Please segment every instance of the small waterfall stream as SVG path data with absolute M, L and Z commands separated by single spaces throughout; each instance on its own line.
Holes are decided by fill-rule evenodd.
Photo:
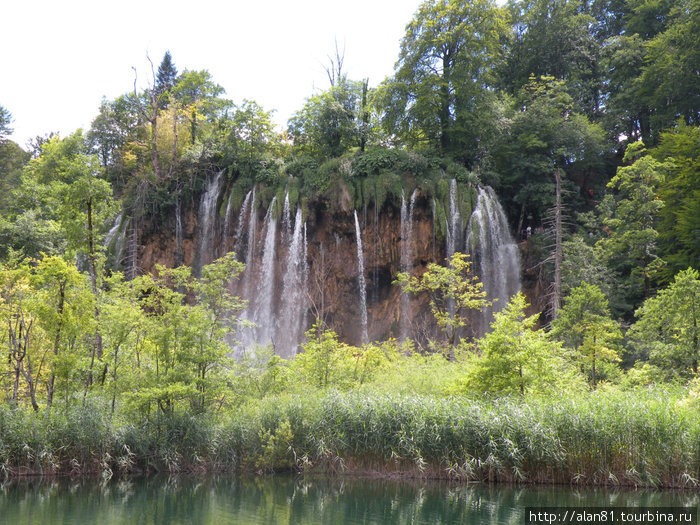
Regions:
M 176 267 L 181 265 L 184 263 L 183 242 L 182 213 L 181 204 L 181 200 L 178 195 L 176 202 L 175 239 L 176 240 L 174 258 Z
M 462 235 L 461 224 L 462 224 L 460 211 L 459 210 L 457 188 L 457 184 L 455 179 L 451 179 L 450 184 L 450 195 L 449 210 L 450 214 L 448 223 L 446 239 L 447 245 L 446 250 L 448 259 L 452 257 L 461 244 L 460 242 Z
M 409 204 L 407 204 L 403 190 L 402 189 L 400 220 L 400 271 L 410 273 L 413 265 L 413 214 L 415 201 L 417 194 L 417 188 L 412 193 Z M 402 293 L 400 303 L 400 332 L 399 339 L 404 340 L 410 336 L 410 327 L 412 315 L 411 304 L 411 296 L 407 293 Z
M 362 339 L 362 343 L 366 343 L 369 342 L 368 331 L 368 317 L 367 310 L 366 287 L 366 283 L 364 273 L 364 261 L 360 227 L 356 209 L 354 214 L 356 237 L 358 269 L 358 281 L 361 319 Z
M 217 209 L 216 207 L 224 171 L 220 171 L 213 177 L 207 179 L 204 192 L 202 194 L 200 202 L 198 222 L 199 228 L 199 243 L 195 260 L 195 275 L 200 276 L 202 267 L 213 261 L 213 244 L 215 236 L 215 232 Z
M 276 204 L 276 197 L 273 197 L 264 220 L 264 225 L 265 232 L 263 250 L 262 264 L 259 269 L 258 285 L 257 289 L 253 321 L 257 324 L 256 335 L 256 341 L 260 344 L 266 344 L 273 340 L 275 323 L 273 304 L 275 285 L 275 268 L 277 241 L 276 243 L 277 220 L 274 216 L 274 211 Z
M 253 189 L 247 193 L 242 204 L 234 237 L 234 251 L 240 258 L 243 245 L 243 226 L 244 228 L 246 214 L 250 213 L 249 209 L 251 206 L 251 195 L 253 196 L 252 200 L 254 200 L 254 196 L 255 190 Z
M 306 310 L 306 263 L 305 224 L 302 226 L 302 214 L 301 209 L 297 208 L 293 231 L 287 256 L 283 281 L 283 290 L 278 317 L 279 321 L 278 332 L 276 340 L 278 354 L 283 357 L 288 358 L 296 355 L 296 347 L 301 339 L 303 328 L 302 323 L 303 315 Z

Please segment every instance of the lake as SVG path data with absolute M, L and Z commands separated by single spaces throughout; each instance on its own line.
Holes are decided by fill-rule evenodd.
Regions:
M 525 524 L 525 507 L 557 506 L 634 507 L 698 507 L 700 493 L 688 491 L 574 489 L 567 487 L 523 487 L 420 481 L 393 481 L 372 479 L 277 476 L 262 477 L 206 476 L 149 477 L 126 480 L 102 480 L 36 479 L 14 480 L 0 484 L 0 523 L 23 524 L 202 524 L 379 524 Z

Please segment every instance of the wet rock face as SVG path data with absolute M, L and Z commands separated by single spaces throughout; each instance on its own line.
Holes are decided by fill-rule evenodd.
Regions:
M 310 205 L 305 221 L 307 238 L 306 255 L 308 270 L 305 294 L 305 330 L 319 317 L 337 332 L 342 340 L 355 344 L 361 344 L 360 322 L 361 316 L 356 237 L 353 210 L 330 211 L 326 202 L 319 200 Z M 401 301 L 399 288 L 392 284 L 400 270 L 400 251 L 402 242 L 410 243 L 412 256 L 411 273 L 420 274 L 430 262 L 444 260 L 444 243 L 435 243 L 429 200 L 418 197 L 415 204 L 411 239 L 401 240 L 400 211 L 387 203 L 378 213 L 373 209 L 357 210 L 363 247 L 368 320 L 368 335 L 370 340 L 383 340 L 393 336 L 398 339 Z M 181 216 L 182 234 L 179 253 L 175 234 L 177 218 L 173 215 L 162 222 L 144 221 L 139 231 L 140 240 L 138 262 L 140 272 L 151 272 L 157 264 L 173 267 L 180 258 L 185 265 L 206 264 L 238 246 L 240 260 L 245 260 L 249 242 L 247 229 L 249 217 L 229 217 L 230 224 L 225 228 L 225 218 L 217 213 L 213 220 L 203 221 L 196 203 L 182 206 Z M 265 210 L 259 207 L 256 211 L 252 269 L 248 274 L 247 293 L 241 283 L 233 283 L 232 290 L 251 301 L 263 286 L 262 279 L 271 277 L 258 271 L 263 261 L 262 237 L 265 233 Z M 290 234 L 280 222 L 277 226 L 272 308 L 278 324 L 287 313 L 281 310 L 285 266 L 291 241 Z M 427 308 L 427 300 L 412 298 L 410 302 L 412 317 L 410 324 L 424 331 L 426 322 L 432 321 Z M 197 253 L 202 245 L 199 238 L 202 222 L 212 229 L 208 253 Z M 236 240 L 237 231 L 244 238 Z
M 239 336 L 246 343 L 273 344 L 280 355 L 287 357 L 295 354 L 304 332 L 318 319 L 337 332 L 343 341 L 359 345 L 363 341 L 362 302 L 360 287 L 355 210 L 350 208 L 349 196 L 345 205 L 331 208 L 328 201 L 322 198 L 307 204 L 303 225 L 297 225 L 295 209 L 278 207 L 275 214 L 259 205 L 242 206 L 240 210 L 230 210 L 223 191 L 217 200 L 203 205 L 204 198 L 181 204 L 178 233 L 176 210 L 167 219 L 144 221 L 139 231 L 138 267 L 140 272 L 151 272 L 157 264 L 173 266 L 180 262 L 193 267 L 196 275 L 200 267 L 235 249 L 239 259 L 247 264 L 247 270 L 231 287 L 231 292 L 249 301 L 249 309 L 242 315 L 264 327 Z M 379 211 L 370 207 L 356 211 L 362 244 L 367 320 L 367 334 L 370 341 L 409 337 L 422 343 L 437 336 L 438 331 L 429 309 L 428 296 L 403 298 L 400 289 L 393 282 L 401 270 L 420 276 L 430 263 L 444 264 L 447 250 L 445 239 L 437 240 L 433 220 L 433 199 L 419 192 L 404 198 L 400 208 L 388 202 Z M 255 203 L 255 195 L 251 192 L 249 203 Z M 201 242 L 204 234 L 208 242 Z

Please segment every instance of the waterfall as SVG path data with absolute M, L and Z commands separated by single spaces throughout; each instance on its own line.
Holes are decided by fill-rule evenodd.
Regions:
M 174 262 L 176 267 L 180 266 L 184 263 L 183 243 L 183 239 L 181 203 L 179 196 L 176 201 L 175 234 L 175 241 L 176 241 L 174 257 L 175 261 Z
M 458 204 L 457 185 L 456 180 L 452 179 L 450 183 L 450 198 L 449 209 L 450 215 L 446 230 L 447 230 L 447 256 L 449 259 L 453 255 L 460 244 L 461 234 L 461 217 Z
M 358 284 L 360 292 L 361 328 L 362 326 L 362 343 L 366 343 L 369 342 L 368 331 L 368 322 L 366 298 L 366 285 L 364 273 L 363 248 L 362 250 L 361 232 L 356 209 L 354 213 L 357 248 L 358 270 Z
M 307 321 L 308 309 L 306 304 L 309 276 L 308 251 L 307 233 L 306 222 L 304 222 L 303 235 L 303 265 L 302 269 L 303 273 L 302 281 L 304 292 L 304 306 L 302 314 L 300 341 L 308 325 Z
M 306 267 L 305 224 L 302 229 L 302 215 L 301 210 L 298 206 L 296 213 L 294 228 L 286 261 L 285 273 L 283 279 L 283 291 L 279 313 L 279 328 L 276 340 L 278 353 L 282 357 L 288 358 L 296 355 L 296 347 L 301 339 L 303 317 L 306 310 Z
M 212 178 L 208 178 L 200 202 L 198 222 L 199 226 L 199 244 L 196 258 L 195 275 L 201 275 L 202 266 L 209 263 L 214 259 L 213 248 L 215 229 L 215 225 L 217 210 L 216 205 L 218 198 L 223 174 L 222 170 Z
M 292 231 L 291 220 L 290 216 L 291 216 L 289 197 L 288 190 L 285 195 L 285 198 L 283 206 L 282 223 L 283 225 L 282 234 L 284 238 L 284 243 L 289 244 Z
M 222 257 L 228 250 L 229 242 L 229 238 L 231 234 L 231 213 L 232 203 L 233 191 L 230 191 L 225 213 L 223 235 L 223 237 L 221 245 L 223 253 L 219 253 Z
M 244 298 L 248 299 L 250 296 L 250 286 L 253 275 L 253 263 L 255 252 L 256 239 L 257 221 L 257 215 L 255 205 L 255 188 L 253 188 L 250 204 L 247 233 L 247 245 L 245 261 L 246 266 L 243 277 L 242 288 Z M 242 230 L 243 210 L 241 211 L 240 222 L 238 228 Z
M 255 190 L 253 189 L 248 192 L 245 197 L 240 211 L 234 239 L 234 252 L 240 257 L 243 239 L 242 237 L 245 218 L 249 208 L 251 205 L 251 194 L 254 201 L 254 194 Z
M 114 269 L 118 269 L 123 257 L 125 238 L 125 226 L 123 219 L 123 214 L 121 210 L 117 215 L 113 224 L 113 225 L 105 236 L 104 245 L 114 256 Z
M 483 311 L 481 333 L 484 333 L 493 317 L 493 313 L 502 309 L 513 295 L 520 291 L 520 260 L 518 247 L 510 234 L 505 214 L 492 188 L 488 187 L 480 187 L 478 191 L 478 200 L 467 227 L 468 233 L 465 245 L 466 252 L 470 254 L 480 279 L 487 294 L 487 299 L 495 303 Z
M 122 212 L 120 211 L 115 218 L 113 225 L 105 236 L 104 242 L 104 246 L 109 247 L 112 242 L 115 238 L 116 234 L 119 229 L 121 225 L 122 219 Z
M 265 224 L 265 231 L 262 264 L 259 270 L 258 286 L 256 292 L 256 302 L 253 321 L 257 324 L 256 335 L 256 341 L 260 344 L 267 344 L 273 340 L 275 323 L 273 309 L 276 251 L 277 244 L 276 242 L 277 220 L 274 216 L 274 210 L 276 206 L 276 197 L 273 197 L 264 220 Z
M 413 213 L 415 201 L 417 194 L 417 189 L 414 190 L 410 199 L 410 203 L 407 204 L 404 193 L 402 188 L 401 202 L 400 223 L 400 271 L 410 273 L 413 265 Z M 408 293 L 402 293 L 400 305 L 400 340 L 405 340 L 410 334 L 410 324 L 412 316 L 411 307 L 411 299 Z

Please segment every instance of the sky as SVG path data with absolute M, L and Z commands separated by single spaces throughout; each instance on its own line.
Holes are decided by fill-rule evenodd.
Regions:
M 420 4 L 420 0 L 206 0 L 191 1 L 106 0 L 8 0 L 2 9 L 2 31 L 0 37 L 0 104 L 12 114 L 14 133 L 10 138 L 25 148 L 30 138 L 55 132 L 65 136 L 79 128 L 88 129 L 104 96 L 109 100 L 133 90 L 135 75 L 140 90 L 153 82 L 148 56 L 156 69 L 168 49 L 178 70 L 208 70 L 215 81 L 226 90 L 226 97 L 238 104 L 245 99 L 254 100 L 268 110 L 275 110 L 275 121 L 283 125 L 294 112 L 302 108 L 306 98 L 330 87 L 323 65 L 329 65 L 329 56 L 335 54 L 335 41 L 345 57 L 343 69 L 351 79 L 368 78 L 372 87 L 392 74 L 405 28 Z

